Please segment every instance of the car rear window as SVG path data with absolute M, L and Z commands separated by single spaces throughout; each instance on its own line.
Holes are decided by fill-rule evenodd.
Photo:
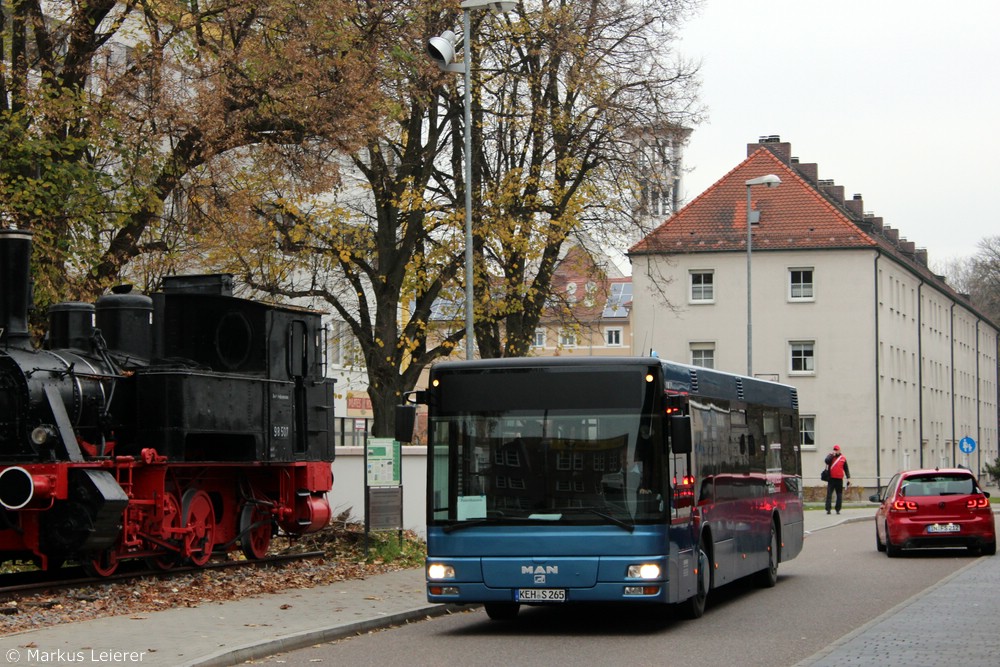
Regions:
M 971 476 L 940 475 L 929 477 L 915 477 L 904 480 L 901 489 L 903 495 L 908 496 L 966 495 L 978 492 Z

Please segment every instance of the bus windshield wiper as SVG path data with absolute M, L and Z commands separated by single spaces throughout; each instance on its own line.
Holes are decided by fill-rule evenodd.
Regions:
M 499 515 L 498 516 L 486 517 L 478 519 L 467 520 L 456 523 L 448 524 L 443 527 L 444 533 L 450 533 L 455 531 L 478 526 L 493 524 L 501 524 L 511 522 L 521 523 L 522 522 L 532 522 L 540 520 L 536 517 L 511 516 Z
M 587 512 L 595 515 L 630 532 L 634 532 L 634 523 L 626 521 L 607 513 L 598 507 L 570 507 L 549 511 L 544 514 L 539 514 L 527 516 L 508 516 L 502 515 L 459 522 L 445 525 L 442 530 L 447 533 L 474 527 L 493 524 L 516 523 L 550 523 L 559 519 L 564 514 L 571 512 Z
M 604 519 L 609 522 L 622 528 L 630 532 L 634 532 L 635 527 L 633 522 L 626 521 L 607 513 L 601 509 L 596 507 L 569 507 L 565 508 L 560 508 L 559 511 L 565 513 L 570 511 L 577 512 L 589 512 Z

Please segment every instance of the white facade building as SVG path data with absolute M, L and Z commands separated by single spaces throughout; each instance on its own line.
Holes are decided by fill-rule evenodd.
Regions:
M 752 339 L 752 374 L 798 387 L 805 485 L 817 487 L 824 457 L 834 444 L 842 445 L 856 486 L 871 490 L 901 469 L 964 464 L 978 473 L 998 456 L 998 328 L 926 266 L 926 253 L 866 212 L 859 194 L 845 201 L 842 188 L 816 178 L 816 164 L 799 164 L 788 145 L 773 136 L 748 146 L 748 158 L 630 250 L 634 295 L 632 317 L 635 351 L 742 374 L 748 370 L 748 339 Z M 755 219 L 749 266 L 752 326 L 748 327 L 748 264 L 746 218 Z M 779 187 L 747 186 L 745 182 L 771 173 L 782 179 Z M 965 437 L 976 441 L 976 451 L 965 455 L 960 444 Z M 748 189 L 751 197 L 750 217 L 746 205 Z

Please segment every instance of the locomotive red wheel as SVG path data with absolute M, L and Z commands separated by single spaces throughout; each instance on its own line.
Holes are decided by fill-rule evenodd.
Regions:
M 210 497 L 205 491 L 201 490 L 190 489 L 184 493 L 182 501 L 182 512 L 183 522 L 182 526 L 190 531 L 184 538 L 191 563 L 196 566 L 204 566 L 211 557 L 214 545 L 215 527 L 214 511 Z
M 178 532 L 181 526 L 181 507 L 175 493 L 167 492 L 164 496 L 163 518 L 157 532 L 161 539 L 168 540 L 172 543 L 176 541 L 174 537 Z M 179 560 L 176 552 L 170 552 L 163 555 L 153 556 L 146 559 L 147 564 L 151 567 L 166 571 L 176 566 Z
M 249 502 L 243 505 L 239 522 L 239 531 L 242 551 L 247 559 L 256 560 L 263 559 L 266 555 L 270 545 L 272 533 L 272 525 L 270 513 L 266 507 L 254 502 Z
M 171 555 L 165 555 L 163 556 L 155 556 L 146 558 L 146 562 L 149 567 L 163 571 L 167 571 L 173 569 L 178 563 L 178 557 Z
M 96 577 L 107 577 L 112 575 L 117 569 L 119 562 L 117 554 L 114 548 L 110 548 L 91 559 L 86 560 L 82 564 L 83 569 L 89 576 Z

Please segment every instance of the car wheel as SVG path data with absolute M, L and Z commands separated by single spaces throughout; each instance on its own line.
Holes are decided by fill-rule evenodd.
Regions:
M 486 603 L 484 606 L 488 616 L 491 620 L 500 621 L 507 621 L 515 619 L 518 613 L 520 605 L 516 603 Z
M 901 548 L 896 546 L 892 544 L 890 535 L 887 524 L 885 527 L 885 549 L 887 556 L 891 558 L 899 556 L 901 553 Z
M 877 525 L 876 523 L 875 533 L 876 545 L 877 551 L 882 552 L 886 552 L 886 545 L 882 541 L 877 529 Z
M 996 554 L 996 541 L 995 539 L 982 545 L 981 550 L 982 555 L 992 556 Z

